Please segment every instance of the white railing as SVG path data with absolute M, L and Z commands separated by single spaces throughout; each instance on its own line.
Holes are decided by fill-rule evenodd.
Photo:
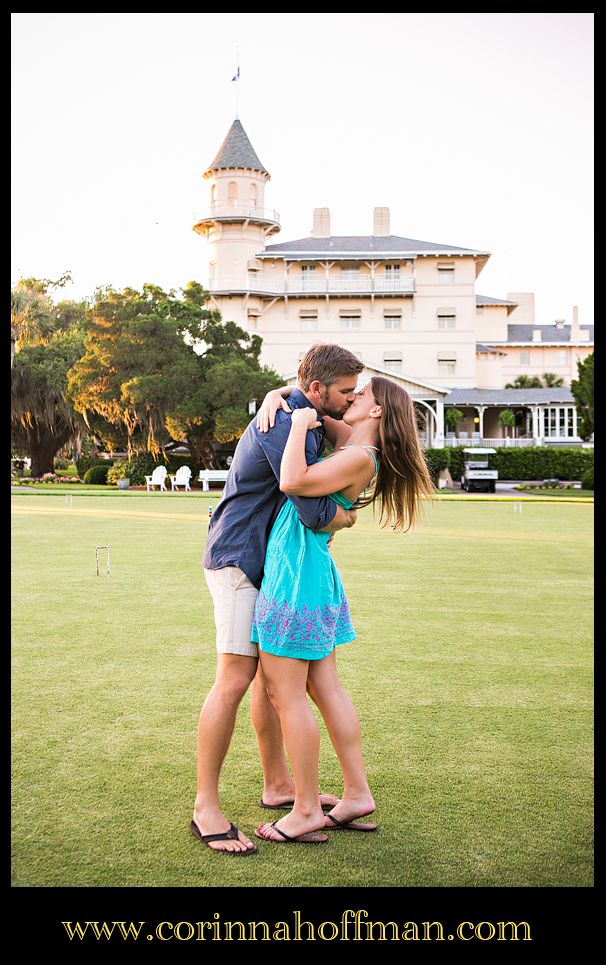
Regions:
M 495 448 L 500 447 L 524 447 L 542 445 L 542 440 L 533 438 L 484 437 L 478 438 L 466 438 L 445 436 L 444 441 L 444 447 L 453 447 L 462 446 L 466 447 L 483 446 Z
M 232 217 L 253 219 L 267 221 L 278 224 L 280 223 L 279 213 L 273 209 L 244 204 L 238 201 L 237 203 L 215 203 L 210 206 L 210 211 L 205 211 L 202 213 L 194 213 L 194 219 L 195 223 L 211 220 L 217 218 L 227 218 Z
M 373 286 L 370 276 L 352 280 L 335 279 L 321 274 L 319 278 L 304 276 L 292 276 L 286 281 L 277 279 L 274 281 L 269 279 L 260 272 L 246 276 L 230 277 L 220 276 L 209 281 L 209 291 L 250 291 L 265 292 L 269 294 L 289 294 L 308 293 L 321 294 L 391 292 L 411 292 L 415 290 L 413 277 L 402 276 L 400 280 L 375 278 Z

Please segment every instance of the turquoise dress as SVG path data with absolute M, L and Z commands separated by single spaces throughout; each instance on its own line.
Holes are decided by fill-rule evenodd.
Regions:
M 277 655 L 306 660 L 318 660 L 328 655 L 338 646 L 357 638 L 341 578 L 327 546 L 331 534 L 312 531 L 301 523 L 293 503 L 287 499 L 272 528 L 267 547 L 263 579 L 256 602 L 250 640 L 259 644 L 260 650 Z M 333 493 L 330 498 L 347 510 L 355 505 L 340 493 Z

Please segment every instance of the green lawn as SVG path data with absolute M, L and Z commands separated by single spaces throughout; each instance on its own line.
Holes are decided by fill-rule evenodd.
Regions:
M 590 886 L 592 882 L 592 504 L 525 501 L 521 515 L 508 501 L 437 500 L 413 536 L 380 530 L 368 509 L 360 513 L 356 527 L 336 537 L 332 549 L 347 590 L 359 639 L 339 650 L 340 675 L 360 714 L 370 783 L 378 803 L 376 834 L 333 833 L 328 846 L 295 848 L 260 843 L 258 855 L 240 860 L 213 854 L 194 839 L 189 830 L 195 778 L 196 730 L 199 709 L 214 676 L 214 630 L 211 603 L 199 566 L 207 528 L 208 498 L 143 494 L 73 494 L 71 507 L 61 495 L 24 493 L 13 496 L 13 883 L 17 886 Z M 246 695 L 221 785 L 226 814 L 249 833 L 273 814 L 259 809 L 260 769 Z M 320 770 L 322 789 L 339 793 L 339 769 L 329 742 L 323 734 Z M 111 576 L 95 576 L 95 544 L 111 544 Z

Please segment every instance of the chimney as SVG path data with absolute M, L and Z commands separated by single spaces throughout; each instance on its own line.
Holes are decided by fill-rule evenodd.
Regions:
M 330 237 L 330 210 L 325 206 L 324 208 L 315 208 L 313 214 L 313 220 L 312 237 Z
M 517 302 L 516 307 L 512 310 L 508 317 L 508 324 L 535 324 L 535 312 L 534 293 L 508 293 L 506 297 L 507 301 Z
M 542 333 L 540 329 L 533 329 L 532 334 L 532 340 L 536 342 L 541 341 L 542 337 Z
M 565 324 L 565 319 L 556 319 L 555 322 L 556 327 L 558 330 L 562 330 L 564 328 Z
M 571 341 L 580 341 L 580 327 L 578 317 L 578 306 L 573 306 L 572 315 L 572 322 L 570 335 Z
M 388 207 L 374 207 L 373 235 L 378 236 L 386 236 L 390 235 L 390 212 Z

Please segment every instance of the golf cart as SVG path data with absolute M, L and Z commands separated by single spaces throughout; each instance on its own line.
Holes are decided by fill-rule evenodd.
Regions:
M 469 447 L 463 449 L 464 465 L 463 474 L 461 478 L 461 489 L 470 492 L 476 491 L 494 493 L 498 476 L 498 470 L 489 468 L 489 457 L 497 452 L 494 448 Z

